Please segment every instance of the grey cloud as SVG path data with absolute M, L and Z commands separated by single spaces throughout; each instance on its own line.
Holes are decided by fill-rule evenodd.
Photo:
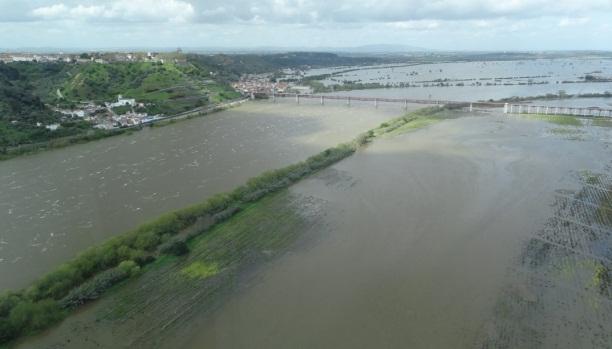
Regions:
M 565 0 L 383 0 L 96 0 L 0 0 L 0 22 L 70 20 L 93 21 L 103 20 L 120 22 L 157 21 L 161 22 L 173 19 L 203 23 L 278 23 L 282 24 L 359 23 L 387 23 L 420 20 L 487 20 L 499 18 L 531 18 L 548 16 L 569 17 L 587 15 L 591 12 L 612 12 L 612 0 L 593 0 L 587 1 Z
M 492 19 L 505 17 L 528 18 L 551 16 L 565 16 L 596 11 L 612 11 L 612 0 L 595 0 L 584 3 L 571 0 L 520 0 L 510 1 L 488 0 L 380 0 L 376 1 L 368 0 L 357 1 L 343 0 L 334 1 L 316 0 L 244 0 L 234 1 L 230 4 L 220 0 L 213 0 L 198 3 L 200 21 L 209 22 L 226 22 L 237 21 L 244 22 L 299 23 L 331 22 L 344 23 L 375 22 L 379 23 L 418 20 L 467 20 Z

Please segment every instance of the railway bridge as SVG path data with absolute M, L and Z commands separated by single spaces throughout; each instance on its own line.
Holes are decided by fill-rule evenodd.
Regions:
M 368 102 L 373 103 L 374 107 L 378 107 L 382 103 L 400 104 L 407 109 L 409 104 L 439 105 L 461 107 L 471 111 L 475 109 L 499 109 L 508 114 L 532 114 L 555 115 L 568 115 L 590 117 L 612 117 L 612 109 L 605 109 L 597 107 L 574 107 L 509 103 L 490 102 L 480 101 L 460 101 L 437 99 L 384 98 L 380 97 L 331 95 L 312 94 L 286 93 L 271 93 L 264 96 L 273 100 L 280 98 L 293 98 L 298 105 L 302 100 L 317 100 L 322 106 L 328 101 L 344 101 L 348 107 L 353 102 Z

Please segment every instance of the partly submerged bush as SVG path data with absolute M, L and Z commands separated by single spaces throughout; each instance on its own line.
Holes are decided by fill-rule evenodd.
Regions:
M 190 250 L 184 240 L 178 239 L 174 239 L 167 242 L 160 246 L 160 253 L 169 255 L 180 256 L 187 254 Z
M 78 287 L 71 290 L 68 295 L 59 301 L 59 305 L 64 308 L 73 308 L 81 305 L 89 301 L 97 299 L 109 288 L 135 274 L 141 269 L 134 261 L 123 261 L 115 268 L 102 272 Z
M 66 313 L 55 300 L 47 299 L 38 302 L 26 299 L 20 295 L 15 293 L 8 293 L 0 296 L 0 343 L 6 342 L 19 336 L 33 333 L 42 330 L 64 318 Z

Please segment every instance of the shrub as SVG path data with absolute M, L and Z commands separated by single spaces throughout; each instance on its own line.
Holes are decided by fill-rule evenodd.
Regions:
M 47 299 L 37 302 L 22 299 L 15 294 L 3 295 L 0 301 L 2 309 L 2 315 L 0 318 L 0 343 L 6 342 L 16 338 L 22 335 L 26 335 L 43 329 L 62 320 L 65 314 L 57 302 Z M 10 311 L 8 311 L 7 304 L 17 301 L 10 306 Z
M 55 323 L 63 318 L 64 314 L 57 302 L 48 299 L 37 302 L 21 302 L 12 309 L 9 319 L 13 327 L 17 329 L 21 334 L 26 333 L 31 333 L 45 328 L 50 325 Z
M 230 218 L 241 210 L 239 206 L 233 206 L 213 215 L 213 222 L 216 224 L 224 221 Z
M 97 299 L 109 288 L 135 274 L 141 269 L 134 261 L 123 261 L 115 268 L 102 272 L 78 287 L 71 290 L 59 303 L 64 308 L 73 308 L 82 305 L 89 301 Z
M 186 243 L 182 240 L 172 240 L 165 243 L 161 246 L 160 247 L 160 252 L 164 254 L 172 255 L 176 256 L 180 256 L 184 255 L 189 252 L 189 249 Z

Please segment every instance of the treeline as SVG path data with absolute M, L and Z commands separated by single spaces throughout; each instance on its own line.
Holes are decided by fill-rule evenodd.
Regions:
M 44 329 L 62 320 L 73 309 L 89 301 L 97 299 L 110 287 L 138 273 L 141 267 L 151 262 L 161 255 L 168 254 L 180 255 L 188 252 L 187 241 L 192 238 L 207 231 L 215 225 L 228 219 L 247 205 L 256 201 L 269 194 L 285 188 L 313 173 L 329 166 L 351 155 L 361 146 L 370 142 L 378 135 L 392 131 L 423 116 L 431 116 L 438 112 L 441 108 L 429 108 L 393 120 L 359 136 L 352 142 L 338 145 L 313 156 L 304 161 L 276 170 L 266 172 L 249 180 L 243 185 L 230 192 L 216 195 L 202 203 L 166 214 L 131 231 L 110 239 L 100 245 L 89 248 L 72 260 L 60 266 L 35 282 L 28 288 L 18 291 L 6 293 L 0 296 L 0 344 Z M 188 233 L 188 228 L 201 221 L 208 222 L 198 230 Z
M 38 122 L 46 122 L 55 120 L 55 116 L 45 105 L 43 101 L 34 91 L 34 83 L 27 74 L 23 74 L 17 67 L 0 62 L 0 121 L 7 122 L 18 120 L 30 124 Z
M 288 68 L 301 69 L 341 66 L 351 66 L 390 63 L 396 61 L 397 59 L 384 58 L 380 57 L 361 57 L 343 56 L 332 53 L 314 52 L 288 52 L 290 53 L 270 54 L 228 54 L 202 55 L 192 54 L 187 56 L 189 62 L 205 70 L 214 71 L 223 81 L 237 81 L 243 74 L 250 74 L 269 73 Z
M 63 148 L 71 145 L 84 143 L 122 134 L 130 134 L 134 130 L 125 128 L 109 130 L 97 129 L 93 129 L 88 126 L 78 126 L 79 123 L 68 122 L 63 124 L 65 126 L 54 133 L 49 130 L 37 128 L 37 132 L 48 132 L 47 137 L 41 137 L 40 142 L 34 143 L 28 143 L 16 145 L 11 144 L 7 145 L 0 145 L 0 161 L 10 159 L 21 155 L 30 154 L 45 150 Z M 33 137 L 32 140 L 38 139 L 38 137 Z

